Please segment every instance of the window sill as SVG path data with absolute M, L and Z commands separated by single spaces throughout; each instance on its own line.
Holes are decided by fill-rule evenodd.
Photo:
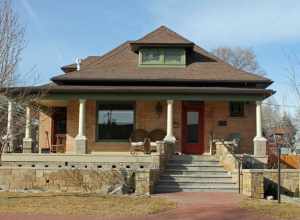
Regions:
M 109 143 L 107 144 L 112 143 L 129 143 L 129 140 L 127 139 L 122 140 L 116 139 L 103 139 L 99 140 L 99 139 L 94 142 L 96 143 Z
M 184 68 L 187 66 L 184 64 L 173 65 L 159 64 L 139 64 L 138 67 L 145 68 Z

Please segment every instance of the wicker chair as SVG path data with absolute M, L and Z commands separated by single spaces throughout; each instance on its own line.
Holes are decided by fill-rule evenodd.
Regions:
M 151 152 L 156 151 L 157 151 L 157 141 L 163 141 L 166 135 L 166 132 L 164 130 L 158 129 L 154 129 L 156 130 L 152 130 L 149 134 L 150 144 Z
M 135 130 L 134 130 L 129 138 L 130 148 L 130 153 L 133 154 L 134 152 L 139 150 L 145 152 L 147 151 L 146 147 L 148 140 L 148 132 L 145 130 L 141 129 L 137 129 Z

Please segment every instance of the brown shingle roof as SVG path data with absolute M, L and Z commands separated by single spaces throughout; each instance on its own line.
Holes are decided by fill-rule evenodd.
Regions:
M 192 42 L 166 27 L 167 26 L 162 26 L 149 33 L 143 37 L 137 40 L 132 42 L 132 43 L 151 44 L 193 44 L 193 42 Z
M 95 57 L 92 62 L 88 63 L 83 61 L 82 66 L 80 71 L 76 71 L 61 75 L 51 78 L 55 82 L 60 83 L 68 81 L 82 81 L 89 80 L 93 81 L 120 80 L 147 80 L 151 81 L 155 80 L 160 81 L 216 81 L 245 82 L 256 82 L 271 83 L 272 81 L 264 77 L 236 69 L 220 60 L 197 45 L 193 46 L 193 50 L 188 52 L 187 65 L 183 68 L 171 68 L 157 67 L 153 68 L 139 67 L 138 64 L 138 54 L 131 50 L 131 43 L 175 43 L 177 44 L 192 43 L 166 27 L 162 26 L 139 40 L 130 42 L 126 42 L 101 57 Z

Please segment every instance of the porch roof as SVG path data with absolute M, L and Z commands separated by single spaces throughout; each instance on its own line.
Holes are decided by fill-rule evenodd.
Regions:
M 23 91 L 32 94 L 43 94 L 42 99 L 56 99 L 60 100 L 65 99 L 74 99 L 78 98 L 106 100 L 144 100 L 142 99 L 149 100 L 153 99 L 156 100 L 164 100 L 168 99 L 181 100 L 241 100 L 249 101 L 254 100 L 262 100 L 270 96 L 276 92 L 272 90 L 259 88 L 244 88 L 222 87 L 199 87 L 177 86 L 105 86 L 101 85 L 95 86 L 71 85 L 66 85 L 48 84 L 46 85 L 31 87 L 19 87 L 10 89 L 9 93 L 14 94 Z

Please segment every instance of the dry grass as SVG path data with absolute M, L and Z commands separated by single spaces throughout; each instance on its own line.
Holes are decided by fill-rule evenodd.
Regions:
M 296 204 L 286 203 L 284 203 L 278 204 L 277 201 L 258 200 L 250 199 L 246 199 L 241 203 L 241 207 L 246 209 L 251 210 L 263 215 L 267 215 L 279 218 L 280 219 L 300 219 L 300 206 Z
M 175 208 L 176 204 L 175 203 L 162 198 L 146 197 L 124 196 L 100 196 L 89 194 L 71 194 L 31 193 L 0 193 L 0 213 L 15 213 L 38 214 L 69 215 L 90 215 L 107 217 L 116 216 L 141 216 L 160 212 Z

